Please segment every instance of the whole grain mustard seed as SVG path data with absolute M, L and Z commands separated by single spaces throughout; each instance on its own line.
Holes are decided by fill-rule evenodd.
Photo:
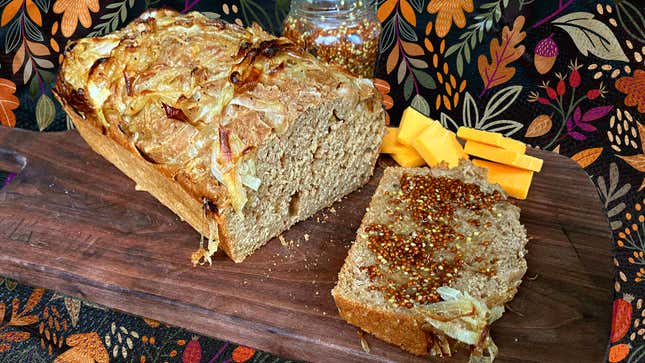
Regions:
M 320 11 L 314 8 L 293 9 L 294 6 L 314 6 L 310 4 L 302 5 L 292 1 L 292 11 L 283 23 L 283 35 L 319 59 L 338 66 L 346 70 L 353 75 L 368 78 L 373 77 L 375 63 L 378 53 L 378 44 L 381 27 L 379 22 L 374 14 L 375 10 L 359 1 L 356 6 L 348 10 L 346 3 L 340 2 L 337 7 L 338 12 L 331 12 L 327 9 Z
M 395 232 L 403 214 L 393 216 L 391 224 L 370 224 L 366 229 L 368 248 L 375 254 L 378 264 L 362 267 L 367 273 L 372 283 L 369 290 L 377 290 L 383 293 L 388 301 L 399 306 L 410 308 L 415 304 L 429 304 L 441 300 L 436 288 L 447 285 L 460 276 L 464 261 L 462 241 L 466 243 L 472 241 L 472 237 L 462 235 L 454 229 L 455 224 L 454 215 L 458 207 L 477 212 L 489 209 L 503 197 L 498 192 L 484 193 L 476 184 L 468 184 L 456 179 L 422 175 L 402 174 L 399 193 L 386 193 L 387 205 L 401 205 L 401 211 L 411 217 L 416 228 L 410 233 L 403 235 Z M 487 276 L 493 276 L 497 273 L 494 268 L 482 267 L 478 272 Z M 483 262 L 482 257 L 475 257 L 472 262 Z M 485 240 L 482 245 L 487 246 L 490 242 Z M 497 260 L 493 259 L 490 263 L 495 264 Z M 470 224 L 476 225 L 471 219 Z

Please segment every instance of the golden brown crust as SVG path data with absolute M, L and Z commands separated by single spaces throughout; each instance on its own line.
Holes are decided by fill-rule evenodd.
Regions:
M 151 164 L 138 156 L 132 151 L 133 147 L 116 141 L 112 138 L 105 137 L 95 125 L 97 120 L 85 119 L 74 111 L 64 99 L 54 92 L 55 96 L 74 123 L 78 131 L 91 148 L 110 162 L 135 182 L 138 190 L 149 192 L 181 218 L 202 234 L 208 236 L 210 231 L 204 216 L 202 203 L 190 194 L 178 184 L 173 182 L 158 166 Z M 220 232 L 219 246 L 235 261 L 240 262 L 243 257 L 233 256 L 230 242 L 226 235 L 224 224 L 222 220 L 217 220 Z
M 227 170 L 239 168 L 270 135 L 282 132 L 306 109 L 339 96 L 362 101 L 379 94 L 371 87 L 364 87 L 363 82 L 325 65 L 284 38 L 276 38 L 256 27 L 247 29 L 208 18 L 198 13 L 180 14 L 170 10 L 152 10 L 122 29 L 104 37 L 80 39 L 67 51 L 61 66 L 55 90 L 73 109 L 89 119 L 106 134 L 128 149 L 140 154 L 146 161 L 158 165 L 157 170 L 172 178 L 197 199 L 205 198 L 223 209 L 234 203 L 242 185 L 227 181 L 225 177 L 213 178 L 212 169 Z M 230 140 L 222 140 L 220 135 L 226 135 Z
M 198 13 L 180 14 L 171 10 L 150 10 L 122 29 L 102 37 L 79 39 L 66 49 L 54 92 L 90 146 L 134 180 L 141 189 L 148 191 L 209 239 L 208 249 L 201 248 L 192 256 L 210 256 L 216 247 L 219 235 L 219 244 L 234 261 L 239 262 L 276 233 L 238 232 L 250 229 L 239 220 L 258 210 L 244 207 L 258 200 L 258 191 L 267 189 L 272 181 L 265 180 L 267 167 L 261 160 L 269 160 L 268 167 L 279 169 L 271 158 L 260 158 L 275 145 L 281 145 L 294 134 L 293 125 L 312 111 L 342 100 L 342 107 L 328 112 L 352 112 L 341 110 L 368 109 L 371 115 L 360 120 L 383 126 L 380 96 L 369 80 L 354 78 L 324 64 L 311 55 L 301 51 L 287 39 L 275 37 L 254 26 L 247 29 L 208 18 Z M 361 136 L 368 139 L 364 147 L 377 159 L 379 133 Z M 317 115 L 318 120 L 332 115 Z
M 346 298 L 336 291 L 331 291 L 340 315 L 345 321 L 366 331 L 385 341 L 398 346 L 411 353 L 421 356 L 428 354 L 428 340 L 432 334 L 421 329 L 421 324 L 420 320 L 415 319 L 412 315 L 400 314 L 357 302 Z

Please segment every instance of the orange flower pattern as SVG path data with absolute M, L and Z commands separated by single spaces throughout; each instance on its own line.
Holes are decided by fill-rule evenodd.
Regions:
M 474 11 L 474 5 L 472 0 L 431 0 L 427 7 L 427 11 L 431 14 L 437 14 L 435 25 L 435 29 L 437 36 L 442 38 L 446 36 L 450 30 L 453 23 L 459 28 L 464 28 L 466 21 L 465 12 L 469 13 Z
M 99 12 L 99 4 L 98 0 L 57 0 L 53 6 L 53 12 L 56 14 L 63 14 L 61 25 L 62 34 L 67 38 L 73 35 L 79 22 L 85 28 L 89 28 L 92 24 L 92 18 L 90 12 Z
M 100 338 L 96 332 L 92 332 L 90 333 L 70 335 L 66 340 L 66 344 L 71 347 L 67 351 L 57 357 L 54 361 L 54 363 L 108 363 L 109 361 L 109 357 L 104 345 Z
M 627 95 L 624 100 L 624 104 L 627 106 L 636 106 L 639 113 L 645 114 L 645 70 L 636 69 L 633 76 L 625 76 L 617 79 L 615 86 L 618 91 Z

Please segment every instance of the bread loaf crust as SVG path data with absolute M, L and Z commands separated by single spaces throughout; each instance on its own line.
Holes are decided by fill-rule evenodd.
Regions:
M 209 19 L 198 13 L 180 14 L 171 10 L 154 10 L 146 12 L 126 27 L 104 37 L 80 39 L 68 46 L 53 92 L 90 146 L 165 204 L 202 234 L 220 240 L 220 245 L 234 261 L 239 262 L 266 240 L 308 215 L 291 216 L 280 227 L 257 238 L 246 238 L 245 242 L 254 246 L 239 249 L 239 233 L 233 238 L 231 216 L 250 212 L 249 203 L 262 194 L 258 189 L 268 183 L 255 170 L 262 170 L 258 155 L 275 143 L 284 143 L 284 138 L 308 111 L 343 100 L 343 106 L 332 110 L 333 116 L 343 121 L 353 112 L 368 115 L 360 120 L 374 133 L 365 137 L 365 163 L 359 179 L 349 185 L 346 193 L 365 183 L 373 168 L 384 127 L 384 115 L 379 94 L 369 80 L 355 78 L 340 70 L 327 65 L 299 49 L 287 39 L 273 37 L 256 26 L 247 29 L 218 20 Z M 330 204 L 334 200 L 324 200 L 317 208 Z
M 204 235 L 208 235 L 209 231 L 208 227 L 204 220 L 202 204 L 177 183 L 169 183 L 168 177 L 154 166 L 144 160 L 131 150 L 126 149 L 124 145 L 106 137 L 98 130 L 76 113 L 68 111 L 68 114 L 73 121 L 79 133 L 92 149 L 109 161 L 136 183 L 136 190 L 148 192 L 153 195 L 176 214 L 198 231 Z M 219 239 L 220 246 L 226 251 L 230 250 L 229 242 L 224 232 Z M 65 99 L 56 96 L 60 103 L 65 105 Z M 219 222 L 220 226 L 225 227 L 223 223 Z

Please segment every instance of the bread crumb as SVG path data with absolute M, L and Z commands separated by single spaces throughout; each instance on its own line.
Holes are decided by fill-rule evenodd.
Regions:
M 304 239 L 305 241 L 309 241 L 310 235 L 306 233 L 304 235 Z
M 336 214 L 337 211 L 336 210 L 334 207 L 330 207 L 329 210 L 332 214 Z
M 279 235 L 278 237 L 280 241 L 282 246 L 287 246 L 287 242 L 283 235 Z

